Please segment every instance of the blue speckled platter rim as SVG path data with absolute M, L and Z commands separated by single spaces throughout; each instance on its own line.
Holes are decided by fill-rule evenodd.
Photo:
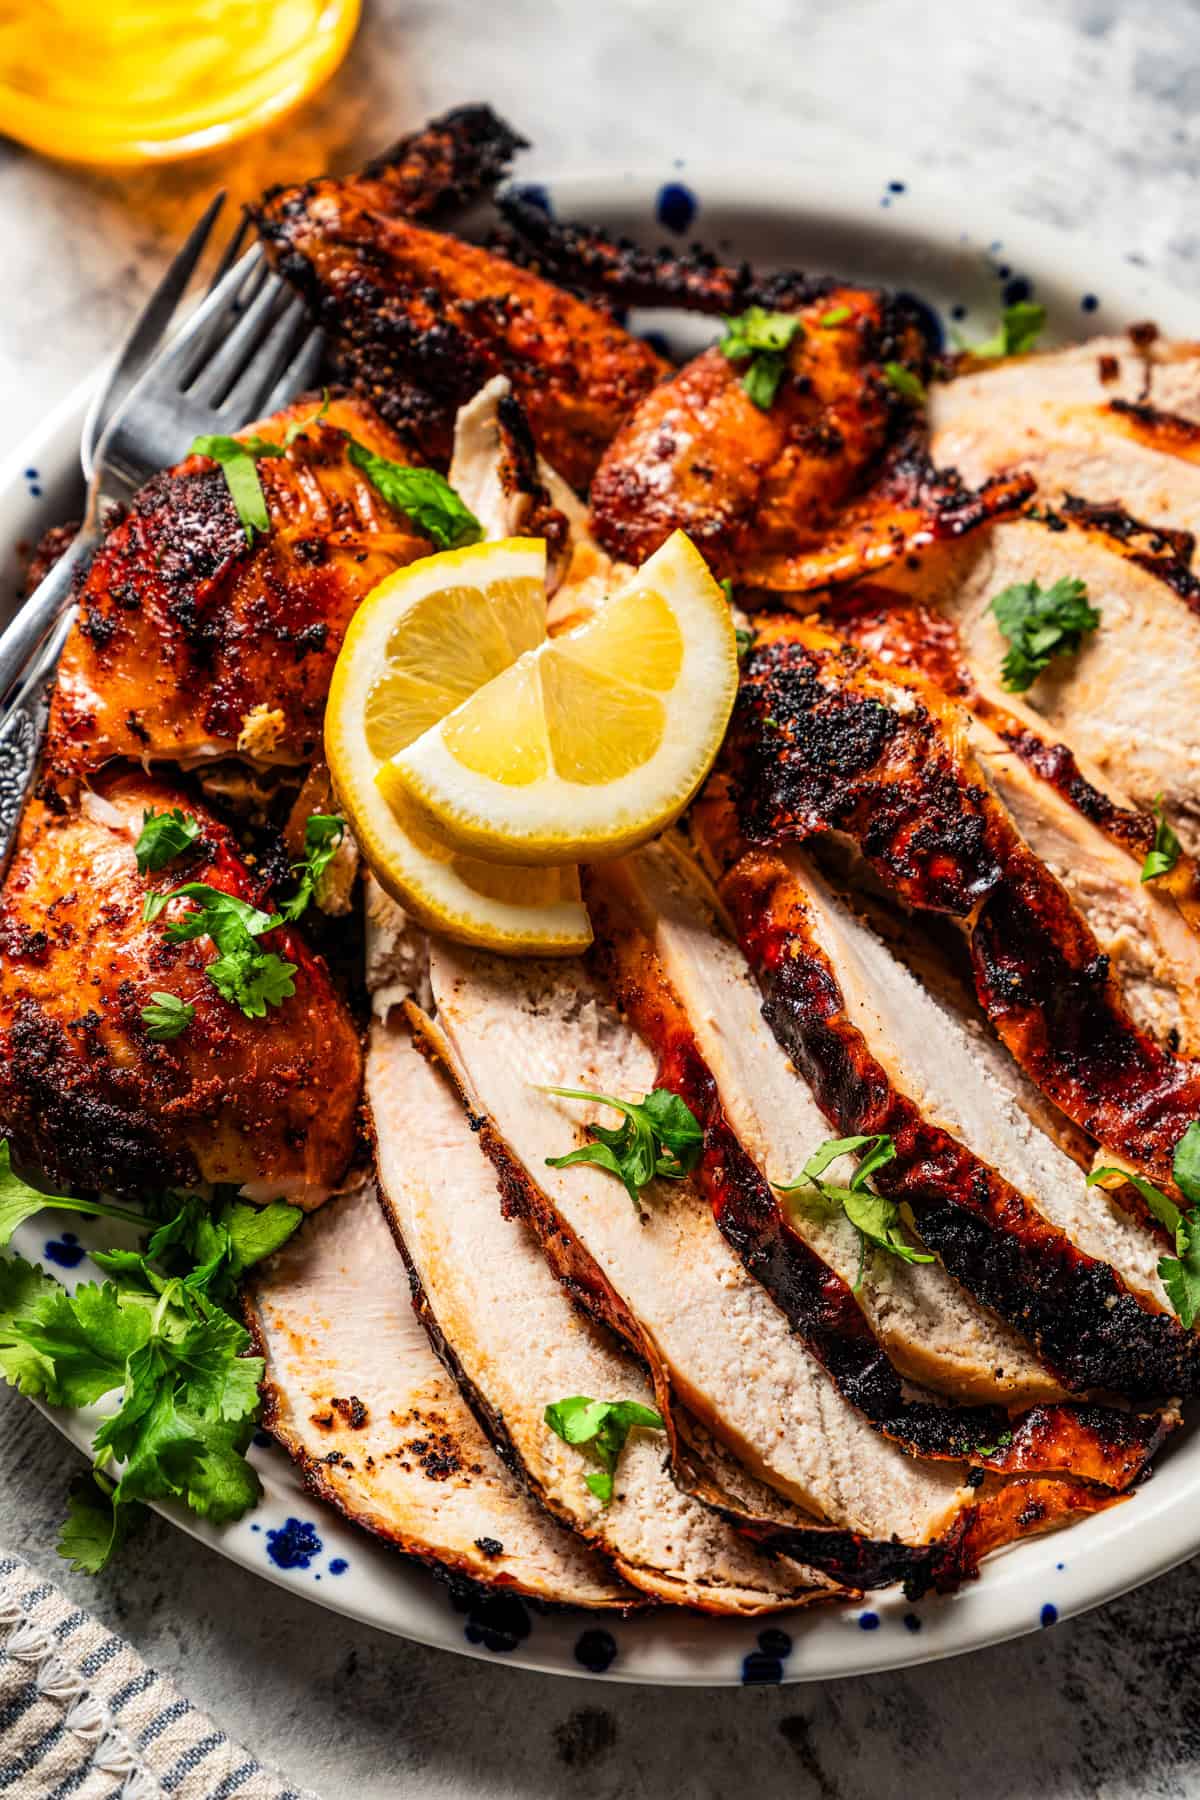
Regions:
M 265 1440 L 251 1451 L 263 1479 L 264 1498 L 253 1516 L 219 1530 L 169 1507 L 163 1512 L 240 1572 L 254 1573 L 360 1622 L 440 1648 L 552 1673 L 671 1685 L 752 1685 L 854 1676 L 955 1655 L 1037 1630 L 1125 1592 L 1200 1550 L 1200 1441 L 1188 1432 L 1173 1443 L 1146 1488 L 1128 1502 L 1059 1535 L 1012 1548 L 989 1560 L 980 1581 L 956 1596 L 909 1605 L 896 1595 L 873 1596 L 864 1608 L 814 1610 L 762 1621 L 710 1620 L 668 1610 L 624 1622 L 581 1615 L 541 1615 L 513 1602 L 464 1612 L 428 1572 L 412 1567 L 308 1495 L 284 1455 Z M 1193 333 L 1200 308 L 1127 258 L 1010 214 L 977 192 L 961 193 L 906 171 L 900 161 L 860 153 L 848 162 L 715 166 L 677 163 L 666 169 L 540 177 L 535 166 L 521 176 L 563 216 L 592 220 L 650 242 L 701 239 L 729 253 L 761 256 L 916 290 L 932 300 L 939 322 L 977 338 L 990 330 L 1005 299 L 1031 293 L 1049 308 L 1048 342 L 1064 342 L 1151 316 L 1172 336 Z M 67 398 L 0 468 L 0 617 L 12 598 L 23 555 L 42 528 L 69 515 L 78 498 L 76 448 L 92 380 Z M 16 1240 L 23 1254 L 54 1262 L 69 1284 L 90 1272 L 86 1260 L 65 1269 L 88 1239 L 86 1225 L 75 1244 L 48 1219 L 29 1221 Z M 95 1419 L 50 1412 L 56 1426 L 82 1449 Z M 685 339 L 695 325 L 669 320 L 669 336 Z M 37 1551 L 44 1568 L 54 1563 L 48 1543 Z

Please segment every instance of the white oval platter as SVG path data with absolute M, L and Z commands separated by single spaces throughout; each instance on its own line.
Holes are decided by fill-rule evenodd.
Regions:
M 1200 1550 L 1200 1435 L 1187 1430 L 1174 1441 L 1144 1488 L 1125 1503 L 1056 1535 L 1015 1546 L 988 1560 L 980 1579 L 952 1597 L 911 1604 L 892 1591 L 851 1610 L 815 1609 L 754 1624 L 711 1620 L 669 1610 L 620 1622 L 575 1614 L 541 1614 L 511 1601 L 467 1608 L 426 1570 L 411 1566 L 308 1494 L 282 1452 L 265 1441 L 250 1452 L 263 1479 L 264 1497 L 253 1515 L 220 1530 L 166 1507 L 173 1521 L 229 1560 L 231 1576 L 260 1575 L 350 1618 L 426 1644 L 527 1668 L 595 1679 L 696 1686 L 791 1682 L 842 1677 L 943 1658 L 1037 1630 L 1128 1591 Z M 648 243 L 701 241 L 725 254 L 881 282 L 922 296 L 946 326 L 973 340 L 992 331 L 1005 300 L 1030 294 L 1048 307 L 1047 344 L 1062 343 L 1152 317 L 1170 336 L 1200 335 L 1200 305 L 1152 278 L 1116 245 L 1096 246 L 1005 213 L 982 196 L 940 187 L 891 160 L 861 155 L 847 165 L 684 165 L 525 180 L 562 218 L 589 221 Z M 25 557 L 43 529 L 79 512 L 77 451 L 91 382 L 64 401 L 0 469 L 0 619 L 13 603 Z M 14 1247 L 52 1267 L 64 1248 L 60 1213 L 27 1222 Z M 712 325 L 659 314 L 652 322 L 678 345 L 712 334 Z M 67 1437 L 85 1450 L 96 1422 L 84 1415 L 49 1414 Z M 59 1272 L 70 1284 L 89 1273 L 87 1261 Z M 43 1568 L 52 1558 L 48 1544 L 34 1547 Z

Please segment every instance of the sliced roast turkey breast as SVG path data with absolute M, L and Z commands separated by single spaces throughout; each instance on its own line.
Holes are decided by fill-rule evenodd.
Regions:
M 256 1271 L 243 1296 L 249 1323 L 264 1362 L 264 1423 L 302 1470 L 308 1487 L 356 1523 L 407 1554 L 457 1575 L 548 1601 L 592 1608 L 636 1605 L 638 1596 L 612 1573 L 606 1561 L 550 1519 L 526 1494 L 495 1453 L 432 1350 L 413 1310 L 409 1281 L 380 1211 L 373 1185 L 368 1182 L 331 1200 L 281 1251 Z
M 1090 926 L 1119 983 L 1136 1024 L 1164 1046 L 1190 1055 L 1200 1051 L 1200 885 L 1193 860 L 1183 854 L 1167 875 L 1143 881 L 1145 858 L 1155 842 L 1155 818 L 1130 807 L 1127 799 L 1100 770 L 1056 740 L 1047 722 L 1018 696 L 1003 691 L 994 671 L 968 667 L 951 620 L 895 591 L 873 585 L 829 610 L 830 627 L 887 665 L 917 670 L 971 712 L 970 746 L 981 769 L 1033 851 L 1060 882 Z
M 691 1182 L 655 1181 L 644 1193 L 640 1217 L 620 1181 L 592 1164 L 550 1169 L 545 1161 L 586 1143 L 585 1121 L 603 1116 L 602 1109 L 540 1091 L 551 1084 L 637 1098 L 655 1087 L 656 1059 L 576 964 L 510 963 L 436 943 L 431 958 L 432 983 L 441 1024 L 476 1096 L 568 1235 L 575 1240 L 660 1361 L 678 1398 L 758 1478 L 817 1518 L 877 1538 L 924 1544 L 948 1529 L 965 1498 L 960 1465 L 917 1463 L 880 1437 L 840 1395 L 815 1358 L 797 1341 L 782 1313 L 746 1272 Z
M 611 1504 L 604 1506 L 585 1484 L 597 1465 L 553 1433 L 543 1418 L 547 1405 L 575 1395 L 653 1405 L 653 1392 L 642 1369 L 575 1308 L 547 1265 L 528 1227 L 501 1212 L 495 1173 L 445 1073 L 419 1052 L 403 1017 L 371 1027 L 367 1064 L 367 1097 L 375 1134 L 381 1196 L 420 1285 L 426 1318 L 472 1399 L 545 1508 L 609 1558 L 624 1579 L 654 1598 L 713 1611 L 748 1615 L 830 1593 L 832 1582 L 783 1558 L 770 1562 L 671 1481 L 661 1432 L 634 1429 L 619 1459 Z
M 1054 738 L 1096 767 L 1128 799 L 1149 813 L 1158 795 L 1189 851 L 1200 849 L 1200 617 L 1189 576 L 1183 583 L 1179 562 L 1168 558 L 1137 561 L 1098 532 L 1056 517 L 1052 522 L 1031 517 L 1004 523 L 944 557 L 929 558 L 906 581 L 954 623 L 964 659 L 981 684 L 997 686 L 1008 645 L 991 610 L 994 597 L 1009 586 L 1035 580 L 1046 590 L 1062 577 L 1082 579 L 1101 620 L 1074 655 L 1056 656 L 1023 696 Z
M 677 848 L 665 844 L 638 854 L 631 872 L 653 918 L 654 942 L 665 972 L 685 1005 L 698 1045 L 716 1081 L 727 1119 L 756 1164 L 777 1184 L 794 1180 L 812 1152 L 834 1133 L 808 1087 L 762 1018 L 762 997 L 744 955 L 717 917 L 711 894 Z M 1020 1404 L 1063 1397 L 1065 1391 L 1017 1333 L 967 1295 L 939 1264 L 911 1264 L 877 1256 L 857 1295 L 858 1304 L 894 1363 L 909 1379 L 961 1398 Z M 855 1283 L 862 1253 L 860 1235 L 841 1212 L 795 1207 L 794 1227 L 844 1283 Z M 828 1181 L 845 1181 L 854 1169 L 848 1156 L 826 1170 Z
M 898 1154 L 874 1179 L 884 1192 L 911 1205 L 921 1237 L 959 1281 L 1026 1336 L 1068 1387 L 1106 1390 L 1143 1400 L 1191 1390 L 1197 1379 L 1197 1342 L 1162 1305 L 1155 1269 L 1159 1246 L 1097 1189 L 1086 1189 L 1082 1172 L 1033 1121 L 991 1063 L 986 1040 L 949 1012 L 846 907 L 839 905 L 798 851 L 755 852 L 740 839 L 727 795 L 714 783 L 693 814 L 707 856 L 720 876 L 720 893 L 764 993 L 764 1012 L 772 1031 L 803 1072 L 837 1134 L 887 1132 Z
M 1064 351 L 978 366 L 930 389 L 929 416 L 932 454 L 940 464 L 957 467 L 965 479 L 975 484 L 998 472 L 1021 468 L 1033 474 L 1048 499 L 1067 494 L 1121 508 L 1151 524 L 1195 533 L 1200 526 L 1200 432 L 1194 420 L 1200 400 L 1200 353 L 1195 345 L 1157 346 L 1157 355 L 1148 355 L 1126 339 L 1105 339 Z

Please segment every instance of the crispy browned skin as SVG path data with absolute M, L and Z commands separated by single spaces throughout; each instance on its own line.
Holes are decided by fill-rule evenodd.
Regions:
M 646 398 L 623 426 L 602 460 L 590 492 L 595 533 L 612 555 L 639 564 L 678 527 L 688 532 L 718 573 L 744 587 L 796 593 L 865 576 L 874 568 L 937 540 L 959 536 L 988 517 L 1015 509 L 1033 490 L 1024 478 L 991 483 L 979 493 L 966 489 L 952 472 L 935 472 L 921 448 L 909 405 L 885 377 L 885 364 L 898 363 L 923 374 L 928 354 L 915 320 L 898 304 L 871 290 L 833 285 L 825 295 L 797 308 L 802 326 L 788 352 L 788 370 L 769 409 L 757 406 L 742 386 L 745 364 L 734 364 L 716 346 L 704 352 Z M 821 321 L 844 310 L 850 315 L 830 328 Z
M 221 469 L 197 456 L 154 478 L 138 493 L 128 517 L 106 536 L 80 595 L 79 618 L 63 654 L 53 699 L 47 761 L 54 773 L 66 775 L 98 767 L 111 758 L 188 760 L 237 752 L 247 717 L 257 707 L 273 717 L 245 741 L 246 752 L 258 763 L 304 764 L 319 747 L 327 688 L 347 624 L 362 598 L 384 575 L 434 548 L 407 520 L 394 512 L 348 458 L 346 432 L 374 452 L 411 462 L 391 432 L 358 402 L 335 398 L 323 419 L 296 438 L 285 456 L 256 462 L 272 526 L 249 547 Z M 312 418 L 320 399 L 297 402 L 256 428 L 262 436 L 279 442 L 291 420 Z
M 776 1038 L 801 1070 L 838 1135 L 885 1133 L 895 1141 L 896 1158 L 873 1177 L 884 1193 L 911 1206 L 920 1236 L 959 1283 L 1024 1335 L 1068 1389 L 1107 1391 L 1142 1400 L 1200 1389 L 1200 1341 L 1170 1314 L 1140 1300 L 1110 1266 L 1083 1252 L 991 1166 L 919 1110 L 891 1081 L 846 1009 L 839 983 L 809 920 L 805 895 L 779 854 L 750 847 L 739 828 L 726 775 L 715 776 L 692 812 L 699 843 L 748 961 L 764 993 L 763 1015 Z
M 16 1153 L 63 1187 L 137 1192 L 195 1180 L 271 1183 L 256 1198 L 286 1197 L 314 1205 L 343 1172 L 353 1151 L 362 1060 L 358 1035 L 324 968 L 297 930 L 282 925 L 263 944 L 297 966 L 294 996 L 259 1019 L 248 1019 L 203 976 L 217 951 L 209 938 L 171 944 L 164 933 L 168 917 L 187 909 L 183 900 L 151 925 L 141 919 L 145 895 L 195 879 L 257 903 L 261 895 L 227 830 L 188 796 L 139 772 L 110 777 L 65 814 L 36 801 L 28 808 L 0 902 L 0 1134 L 11 1138 Z M 203 836 L 192 850 L 152 877 L 138 874 L 133 850 L 146 808 L 182 807 L 202 821 Z M 164 1044 L 150 1041 L 140 1015 L 154 990 L 171 992 L 195 1006 L 194 1020 L 181 1035 Z
M 638 903 L 618 865 L 601 865 L 587 872 L 585 891 L 596 939 L 588 960 L 616 1003 L 660 1059 L 656 1085 L 681 1095 L 704 1129 L 704 1153 L 697 1176 L 720 1229 L 842 1393 L 882 1432 L 915 1455 L 965 1461 L 1001 1474 L 1067 1472 L 1118 1489 L 1129 1485 L 1161 1442 L 1166 1430 L 1160 1415 L 1141 1417 L 1099 1405 L 1035 1405 L 1013 1415 L 999 1405 L 954 1406 L 912 1399 L 866 1321 L 848 1284 L 824 1263 L 792 1227 L 771 1186 L 740 1144 L 724 1113 L 715 1081 L 700 1052 L 690 1021 L 655 952 L 647 923 L 638 919 Z
M 585 489 L 601 453 L 630 409 L 669 369 L 652 349 L 617 326 L 610 315 L 492 252 L 412 223 L 408 188 L 378 163 L 369 174 L 320 180 L 268 195 L 254 216 L 277 270 L 296 286 L 329 332 L 352 384 L 435 463 L 449 462 L 454 411 L 496 373 L 509 375 L 542 454 L 571 484 Z
M 854 838 L 880 877 L 908 906 L 955 916 L 967 928 L 979 1001 L 1017 1062 L 1069 1119 L 1160 1185 L 1171 1187 L 1173 1151 L 1188 1124 L 1200 1115 L 1200 1068 L 1156 1044 L 1134 1025 L 1096 939 L 1062 887 L 1022 840 L 1007 812 L 989 789 L 967 745 L 962 715 L 933 687 L 914 675 L 883 667 L 820 628 L 794 619 L 763 621 L 745 673 L 731 741 L 742 787 L 741 820 L 748 838 L 762 844 L 796 841 L 833 828 Z M 896 704 L 896 684 L 907 690 L 904 707 Z

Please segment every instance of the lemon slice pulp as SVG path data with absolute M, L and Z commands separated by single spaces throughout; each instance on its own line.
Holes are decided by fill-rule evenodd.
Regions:
M 676 532 L 599 612 L 568 634 L 528 647 L 503 670 L 380 763 L 375 782 L 398 817 L 419 818 L 429 835 L 456 851 L 501 864 L 554 865 L 619 855 L 656 835 L 682 811 L 711 767 L 727 725 L 737 686 L 736 638 L 727 602 L 701 556 L 683 533 Z
M 545 544 L 540 540 L 510 539 L 442 553 L 398 569 L 371 591 L 352 619 L 331 680 L 324 740 L 337 798 L 375 875 L 386 890 L 422 925 L 467 942 L 502 951 L 572 954 L 586 948 L 592 937 L 575 867 L 499 868 L 458 852 L 430 832 L 412 807 L 390 805 L 375 782 L 379 768 L 478 690 L 500 676 L 545 638 Z

